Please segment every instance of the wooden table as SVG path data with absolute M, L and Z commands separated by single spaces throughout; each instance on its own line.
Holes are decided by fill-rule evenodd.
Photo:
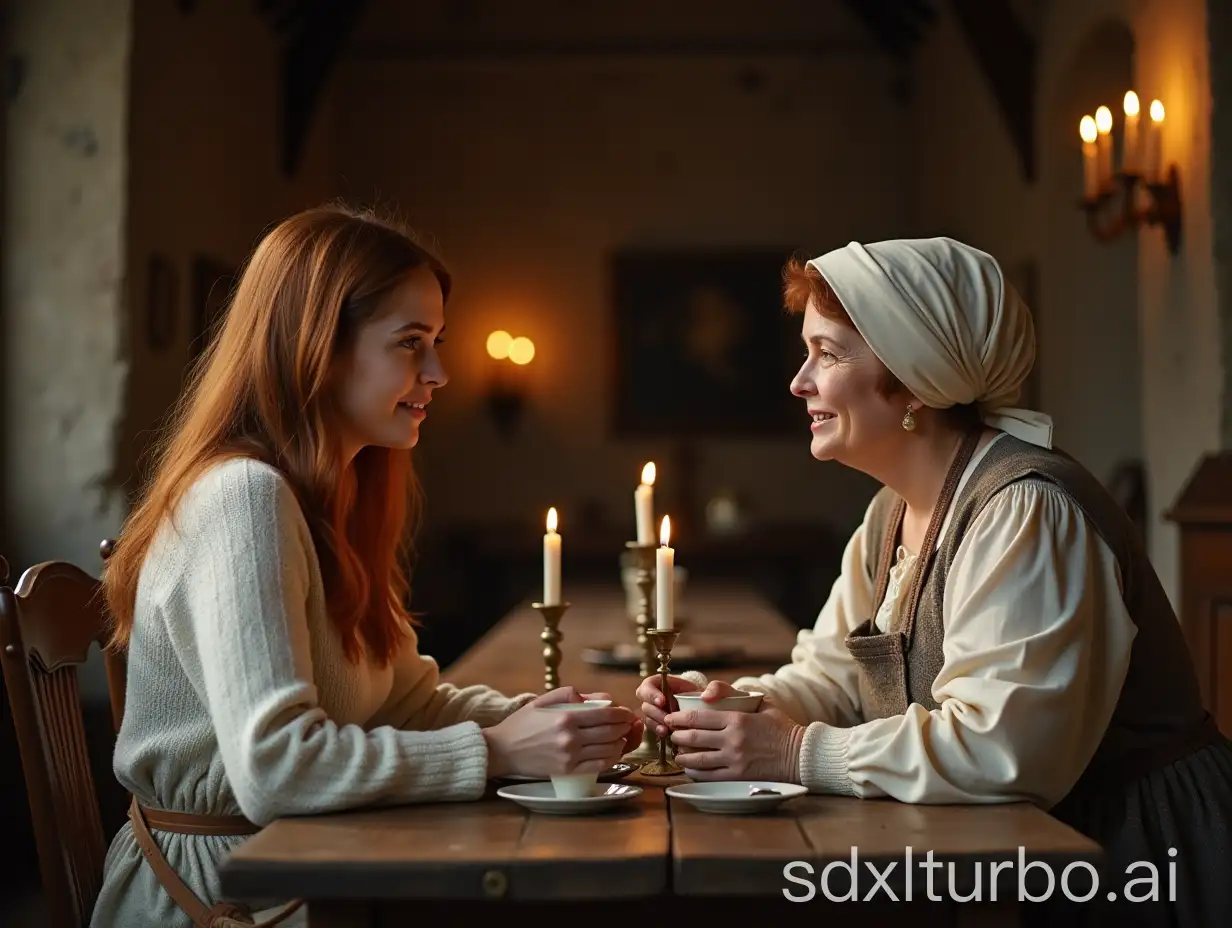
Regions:
M 402 925 L 430 917 L 502 917 L 529 907 L 554 917 L 628 923 L 629 918 L 706 916 L 732 925 L 780 912 L 791 918 L 820 904 L 828 921 L 848 917 L 863 925 L 879 914 L 896 923 L 907 916 L 900 908 L 882 911 L 892 898 L 922 901 L 909 916 L 916 924 L 1017 924 L 1018 848 L 1025 848 L 1028 859 L 1048 863 L 1058 881 L 1065 866 L 1078 860 L 1099 866 L 1099 847 L 1032 806 L 935 807 L 813 796 L 793 800 L 774 814 L 732 817 L 702 814 L 677 800 L 666 801 L 662 788 L 687 779 L 632 777 L 646 791 L 625 810 L 594 817 L 535 816 L 493 795 L 479 802 L 405 807 L 278 821 L 237 849 L 221 874 L 226 893 L 242 898 L 309 898 L 311 927 Z M 688 590 L 688 622 L 680 642 L 741 644 L 751 656 L 748 666 L 714 673 L 724 679 L 772 669 L 787 659 L 796 632 L 763 600 L 745 587 L 708 585 Z M 588 692 L 609 691 L 617 702 L 633 707 L 638 674 L 595 667 L 580 658 L 581 649 L 631 639 L 633 632 L 618 587 L 568 591 L 574 604 L 563 621 L 561 681 Z M 488 683 L 510 693 L 542 688 L 541 617 L 525 606 L 502 621 L 444 676 L 455 684 Z M 944 864 L 954 864 L 955 894 L 969 894 L 976 863 L 983 869 L 982 898 L 989 898 L 989 866 L 996 861 L 1012 864 L 1000 873 L 1001 906 L 953 905 Z M 850 865 L 855 847 L 859 906 L 830 903 L 819 882 L 826 867 L 837 862 Z M 927 902 L 928 872 L 918 861 L 930 849 L 937 863 L 931 886 L 945 902 Z M 850 889 L 850 877 L 832 866 L 826 888 L 832 896 Z M 909 880 L 905 858 L 907 847 L 915 849 Z M 1080 892 L 1086 878 L 1077 873 L 1071 885 Z
M 797 631 L 763 598 L 744 584 L 707 583 L 687 586 L 679 607 L 681 634 L 676 647 L 689 645 L 702 650 L 718 645 L 740 649 L 749 657 L 738 666 L 726 667 L 714 674 L 723 679 L 772 671 L 789 659 Z M 588 691 L 610 692 L 616 702 L 637 710 L 634 692 L 641 681 L 636 673 L 588 664 L 581 655 L 587 649 L 601 649 L 619 642 L 636 643 L 636 626 L 626 617 L 621 591 L 615 586 L 566 590 L 572 604 L 562 620 L 560 683 Z M 444 678 L 457 685 L 488 684 L 508 693 L 543 689 L 542 617 L 527 605 L 506 617 L 454 664 Z

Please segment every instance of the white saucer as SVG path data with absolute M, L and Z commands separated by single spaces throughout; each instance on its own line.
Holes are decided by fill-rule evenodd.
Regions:
M 789 800 L 807 794 L 807 789 L 800 785 L 767 781 L 728 781 L 724 782 L 701 782 L 678 785 L 665 789 L 666 795 L 683 800 L 700 811 L 726 814 L 770 811 Z M 778 795 L 750 795 L 750 787 L 759 789 L 774 790 Z
M 556 797 L 553 785 L 549 782 L 535 782 L 502 787 L 496 791 L 498 796 L 511 800 L 532 811 L 550 814 L 584 814 L 609 810 L 640 796 L 643 791 L 641 787 L 625 784 L 599 784 L 594 795 L 580 799 L 561 799 Z

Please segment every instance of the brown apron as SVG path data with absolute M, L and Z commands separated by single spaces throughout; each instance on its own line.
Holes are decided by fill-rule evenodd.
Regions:
M 242 816 L 213 816 L 152 810 L 141 806 L 134 797 L 130 806 L 129 815 L 138 845 L 158 880 L 171 898 L 192 920 L 195 928 L 273 928 L 302 906 L 302 900 L 292 901 L 271 918 L 255 924 L 247 908 L 233 903 L 221 902 L 209 908 L 192 892 L 166 860 L 150 832 L 150 828 L 178 834 L 224 836 L 254 835 L 261 829 Z
M 914 635 L 916 607 L 932 561 L 935 556 L 939 532 L 954 499 L 957 487 L 980 439 L 980 431 L 973 431 L 964 440 L 950 468 L 933 512 L 921 550 L 918 554 L 907 601 L 888 631 L 881 633 L 876 626 L 876 614 L 886 595 L 893 556 L 898 543 L 905 503 L 900 497 L 896 502 L 887 530 L 884 534 L 871 616 L 850 632 L 845 644 L 860 668 L 859 685 L 864 718 L 868 720 L 898 716 L 907 713 L 911 701 L 908 658 Z

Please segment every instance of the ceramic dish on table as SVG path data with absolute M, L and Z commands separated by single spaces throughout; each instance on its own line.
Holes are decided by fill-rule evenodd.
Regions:
M 592 795 L 579 798 L 561 798 L 557 796 L 553 784 L 549 782 L 535 782 L 506 786 L 498 789 L 497 796 L 510 800 L 531 811 L 545 814 L 576 815 L 610 811 L 624 805 L 640 796 L 643 791 L 641 787 L 625 784 L 610 784 L 598 786 Z
M 724 669 L 749 663 L 749 657 L 741 647 L 713 646 L 700 649 L 684 644 L 674 647 L 672 655 L 672 666 L 674 670 L 697 670 L 702 671 Z M 604 647 L 583 648 L 580 653 L 581 658 L 590 665 L 613 669 L 638 671 L 643 654 L 636 644 L 620 643 Z
M 721 782 L 697 782 L 668 787 L 665 791 L 666 795 L 686 802 L 699 811 L 722 814 L 741 814 L 770 812 L 792 799 L 807 794 L 807 789 L 801 785 L 768 781 L 725 781 Z

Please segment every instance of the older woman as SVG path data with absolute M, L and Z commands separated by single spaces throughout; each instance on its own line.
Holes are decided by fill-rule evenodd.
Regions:
M 694 779 L 764 778 L 801 783 L 814 792 L 925 803 L 1034 802 L 1104 844 L 1114 874 L 1147 860 L 1160 872 L 1159 898 L 1169 898 L 1168 865 L 1176 864 L 1176 902 L 1150 924 L 1232 924 L 1232 746 L 1204 711 L 1190 657 L 1172 608 L 1129 520 L 1092 475 L 1053 445 L 1048 417 L 1012 406 L 1035 359 L 1031 314 L 990 255 L 945 238 L 850 245 L 784 271 L 787 307 L 802 314 L 807 358 L 791 386 L 811 416 L 811 454 L 864 471 L 883 484 L 846 547 L 840 575 L 813 628 L 801 632 L 790 664 L 770 675 L 736 681 L 735 687 L 765 692 L 764 710 L 752 715 L 704 710 L 669 713 L 655 677 L 638 688 L 646 718 L 679 747 L 678 761 Z M 703 689 L 709 700 L 732 688 L 688 673 L 670 680 L 674 692 Z

